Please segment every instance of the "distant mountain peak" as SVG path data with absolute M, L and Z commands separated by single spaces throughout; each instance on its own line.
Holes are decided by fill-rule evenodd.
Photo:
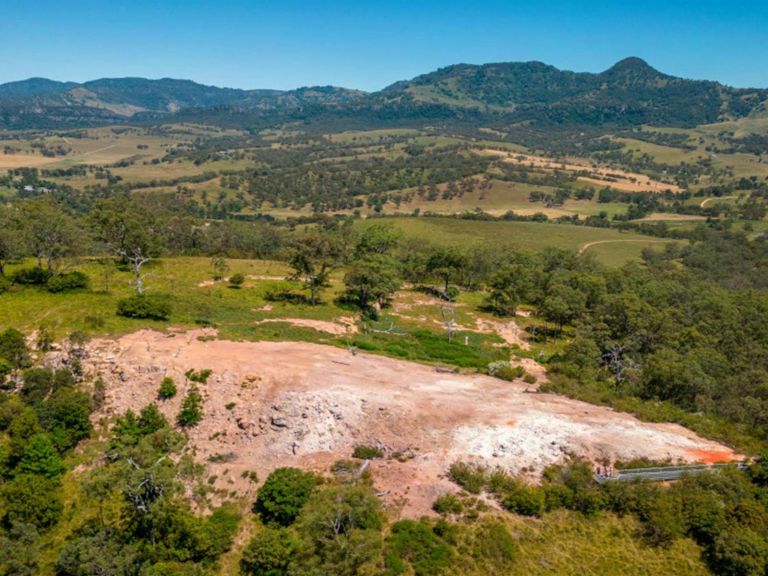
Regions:
M 654 75 L 663 76 L 663 74 L 651 66 L 644 60 L 638 57 L 628 57 L 619 61 L 603 73 L 607 75 L 627 74 L 638 75 Z

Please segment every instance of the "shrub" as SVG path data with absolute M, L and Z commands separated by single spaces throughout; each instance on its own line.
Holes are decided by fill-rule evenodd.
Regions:
M 244 550 L 240 562 L 241 574 L 248 576 L 280 576 L 287 575 L 289 565 L 299 546 L 299 541 L 290 531 L 284 528 L 265 528 L 252 538 Z
M 0 357 L 0 385 L 4 382 L 7 375 L 11 373 L 14 367 L 6 360 Z
M 177 423 L 183 427 L 191 427 L 197 425 L 202 419 L 202 398 L 199 392 L 194 387 L 186 395 L 182 403 L 181 409 L 177 417 Z
M 25 450 L 24 454 L 17 468 L 19 472 L 40 475 L 50 479 L 58 478 L 64 472 L 65 468 L 63 463 L 50 437 L 46 434 L 42 433 L 38 433 L 29 438 Z
M 205 369 L 198 371 L 194 371 L 192 368 L 185 373 L 186 378 L 193 382 L 205 384 L 212 373 L 212 369 Z
M 25 285 L 42 285 L 46 284 L 52 275 L 50 272 L 42 268 L 36 267 L 30 268 L 17 270 L 12 277 L 14 283 Z
M 506 493 L 501 502 L 505 509 L 518 514 L 526 516 L 540 516 L 544 508 L 545 500 L 545 494 L 539 487 L 531 487 L 520 484 L 516 488 Z
M 168 426 L 168 422 L 164 416 L 159 410 L 155 404 L 149 404 L 141 410 L 137 423 L 140 434 L 145 435 L 152 434 Z
M 14 479 L 6 483 L 2 487 L 3 506 L 4 512 L 3 520 L 6 525 L 12 525 L 18 523 L 29 523 L 40 529 L 47 528 L 55 524 L 60 518 L 63 508 L 60 489 L 57 482 L 38 475 L 30 474 L 17 474 Z
M 435 576 L 445 573 L 453 561 L 454 549 L 435 533 L 425 521 L 401 520 L 392 526 L 391 534 L 387 539 L 387 562 L 390 574 L 412 573 L 421 576 Z M 408 572 L 406 568 L 408 564 L 413 571 Z
M 363 459 L 363 460 L 383 458 L 383 453 L 381 449 L 375 446 L 357 445 L 354 449 L 352 454 L 354 458 Z
M 244 284 L 245 280 L 245 276 L 240 273 L 236 273 L 229 278 L 229 284 L 230 288 L 239 289 Z
M 439 514 L 443 515 L 454 514 L 462 514 L 464 507 L 460 499 L 454 494 L 444 494 L 436 499 L 433 504 L 432 509 Z
M 537 378 L 533 375 L 529 373 L 525 373 L 523 377 L 523 381 L 528 384 L 534 384 L 537 382 Z
M 175 397 L 177 393 L 177 388 L 172 378 L 166 376 L 161 382 L 160 386 L 158 390 L 158 398 L 162 400 L 166 400 Z
M 473 544 L 473 556 L 492 562 L 494 566 L 509 566 L 514 559 L 517 552 L 517 547 L 513 538 L 505 526 L 499 522 L 493 521 L 489 521 L 481 524 L 475 534 L 475 538 Z
M 715 544 L 712 561 L 717 573 L 726 576 L 760 576 L 765 574 L 765 569 L 768 562 L 768 542 L 758 534 L 751 530 L 739 527 L 733 527 L 720 534 Z
M 486 471 L 483 467 L 462 462 L 456 462 L 449 467 L 449 475 L 451 480 L 469 492 L 475 494 L 481 493 L 486 483 Z
M 295 468 L 285 467 L 275 469 L 269 476 L 259 490 L 253 510 L 258 513 L 265 523 L 287 526 L 293 523 L 308 500 L 316 484 L 316 478 L 311 474 Z
M 4 359 L 16 368 L 24 367 L 29 365 L 29 353 L 24 336 L 21 332 L 13 328 L 9 328 L 0 334 L 0 358 Z
M 46 287 L 49 292 L 56 293 L 78 289 L 87 288 L 89 284 L 89 279 L 85 274 L 79 271 L 75 271 L 51 277 L 46 281 Z
M 456 301 L 460 294 L 460 292 L 458 288 L 454 286 L 450 286 L 445 292 L 444 295 L 446 299 L 452 302 Z
M 512 381 L 522 377 L 525 375 L 525 370 L 520 366 L 513 367 L 509 362 L 503 361 L 498 361 L 488 364 L 487 370 L 489 375 L 508 381 Z
M 135 295 L 128 298 L 122 299 L 118 301 L 117 310 L 118 315 L 129 318 L 143 319 L 166 320 L 170 317 L 171 311 L 171 307 L 166 298 L 155 295 Z

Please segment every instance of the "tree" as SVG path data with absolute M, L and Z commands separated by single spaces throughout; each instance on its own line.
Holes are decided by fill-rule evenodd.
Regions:
M 455 559 L 455 554 L 453 548 L 439 537 L 426 521 L 401 520 L 392 525 L 391 532 L 386 541 L 387 557 L 387 563 L 391 573 L 401 574 L 406 572 L 405 567 L 410 564 L 414 574 L 421 576 L 435 576 L 445 573 Z
M 297 561 L 297 573 L 310 575 L 333 574 L 337 576 L 354 576 L 360 574 L 381 574 L 383 566 L 383 544 L 381 536 L 383 521 L 379 502 L 369 487 L 353 486 L 334 486 L 316 492 L 303 509 L 297 523 L 298 532 L 302 537 L 302 546 Z
M 432 274 L 441 278 L 444 282 L 444 293 L 447 299 L 450 280 L 459 274 L 466 265 L 467 260 L 465 255 L 455 248 L 440 248 L 433 251 L 427 260 L 426 265 L 427 270 Z
M 241 573 L 245 576 L 287 576 L 289 566 L 299 547 L 299 541 L 290 530 L 283 528 L 271 528 L 267 527 L 255 535 L 244 549 L 240 563 Z
M 38 268 L 42 269 L 45 262 L 48 273 L 55 273 L 59 270 L 62 259 L 78 254 L 83 244 L 83 236 L 73 218 L 63 211 L 60 206 L 47 197 L 23 201 L 20 205 L 18 215 L 25 245 L 38 262 Z
M 768 542 L 758 534 L 747 528 L 734 527 L 725 530 L 719 535 L 714 545 L 713 558 L 713 563 L 716 573 L 725 576 L 765 576 L 768 560 Z
M 177 423 L 183 427 L 192 427 L 199 423 L 203 416 L 202 409 L 202 397 L 196 388 L 191 388 L 183 400 L 180 412 L 177 417 Z
M 490 292 L 487 302 L 488 306 L 497 314 L 501 316 L 515 316 L 518 306 L 528 292 L 531 283 L 529 270 L 525 266 L 515 263 L 511 263 L 503 266 L 493 274 L 490 280 Z
M 281 526 L 287 526 L 292 524 L 309 498 L 317 482 L 313 475 L 295 468 L 283 467 L 273 471 L 259 490 L 253 510 L 258 513 L 264 522 Z
M 23 334 L 19 331 L 13 328 L 7 328 L 4 332 L 0 333 L 0 358 L 4 359 L 10 363 L 14 368 L 21 368 L 29 365 L 29 351 Z
M 90 218 L 99 239 L 126 264 L 130 265 L 134 276 L 134 287 L 138 295 L 143 294 L 145 277 L 144 266 L 161 253 L 163 245 L 160 228 L 163 224 L 153 211 L 135 199 L 118 198 L 98 201 L 92 210 Z
M 389 224 L 377 224 L 365 227 L 362 231 L 355 246 L 354 257 L 358 259 L 364 258 L 373 255 L 381 255 L 390 254 L 399 244 L 401 235 L 399 231 Z
M 396 260 L 391 256 L 380 254 L 373 254 L 356 261 L 352 265 L 350 270 L 345 276 L 346 294 L 348 298 L 354 301 L 364 314 L 375 316 L 374 304 L 381 306 L 388 304 L 391 297 L 400 287 L 399 272 Z
M 220 255 L 211 257 L 211 265 L 214 273 L 213 276 L 214 280 L 218 280 L 222 279 L 229 269 L 229 267 L 224 257 Z
M 339 261 L 340 253 L 340 248 L 335 240 L 331 235 L 312 231 L 305 233 L 295 240 L 291 253 L 289 262 L 294 271 L 290 278 L 302 281 L 306 289 L 310 290 L 310 301 L 312 306 L 316 305 L 318 295 L 321 289 L 328 286 L 330 274 Z
M 23 239 L 15 218 L 10 209 L 0 205 L 0 277 L 5 277 L 5 265 L 9 262 L 23 255 Z
M 92 407 L 92 401 L 89 395 L 71 386 L 65 386 L 54 391 L 42 404 L 38 409 L 40 421 L 43 427 L 50 432 L 52 438 L 58 450 L 62 452 L 73 448 L 82 440 L 88 437 L 92 430 L 90 415 Z
M 53 443 L 47 434 L 36 434 L 29 439 L 26 446 L 25 452 L 17 467 L 19 472 L 40 475 L 50 479 L 58 478 L 64 472 L 65 468 L 63 463 Z
M 2 498 L 4 514 L 3 519 L 4 523 L 9 526 L 18 523 L 26 523 L 34 525 L 38 530 L 52 527 L 59 519 L 63 509 L 59 484 L 55 481 L 36 474 L 19 474 L 3 486 L 0 492 Z
M 564 284 L 556 284 L 549 289 L 540 307 L 540 312 L 545 319 L 558 325 L 560 331 L 564 325 L 569 324 L 582 315 L 586 306 L 586 298 L 584 294 L 579 291 Z

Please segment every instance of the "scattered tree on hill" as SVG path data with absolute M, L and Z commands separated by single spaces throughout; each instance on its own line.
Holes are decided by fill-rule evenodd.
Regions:
M 302 281 L 306 289 L 310 290 L 310 301 L 312 306 L 316 305 L 318 296 L 321 290 L 329 285 L 329 280 L 331 272 L 338 263 L 340 255 L 340 248 L 335 239 L 329 234 L 313 231 L 305 233 L 297 238 L 292 249 L 289 262 L 294 271 L 291 278 Z
M 381 307 L 387 305 L 395 291 L 400 288 L 399 272 L 396 260 L 391 256 L 379 254 L 367 256 L 352 263 L 351 267 L 344 279 L 347 297 L 354 302 L 362 311 L 364 315 L 376 317 L 378 313 L 375 306 Z
M 143 270 L 145 265 L 160 254 L 163 244 L 160 232 L 161 223 L 153 211 L 136 200 L 119 198 L 99 201 L 92 210 L 90 217 L 98 238 L 126 264 L 130 265 L 134 278 L 134 287 L 137 294 L 141 295 L 144 291 L 145 274 Z

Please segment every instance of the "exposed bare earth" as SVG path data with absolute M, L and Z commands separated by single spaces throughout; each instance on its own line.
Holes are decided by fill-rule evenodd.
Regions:
M 299 342 L 235 342 L 210 339 L 216 334 L 208 329 L 175 334 L 141 331 L 113 340 L 93 340 L 85 364 L 87 370 L 101 374 L 107 385 L 105 406 L 95 419 L 131 408 L 136 411 L 155 400 L 159 383 L 164 376 L 175 378 L 180 394 L 159 407 L 173 421 L 189 385 L 182 374 L 189 369 L 213 369 L 207 384 L 199 386 L 205 399 L 203 421 L 188 434 L 200 460 L 216 457 L 209 467 L 219 487 L 244 493 L 253 487 L 240 476 L 245 470 L 257 470 L 261 479 L 277 466 L 294 465 L 322 471 L 339 459 L 348 458 L 356 444 L 381 445 L 386 451 L 413 455 L 405 463 L 390 459 L 372 462 L 376 487 L 384 494 L 384 500 L 407 517 L 427 513 L 435 497 L 454 488 L 442 475 L 454 460 L 475 460 L 520 473 L 526 467 L 535 472 L 574 453 L 596 461 L 643 457 L 689 461 L 734 459 L 731 449 L 701 438 L 677 425 L 643 423 L 629 415 L 555 395 L 525 392 L 527 386 L 478 375 L 443 374 L 428 366 L 360 353 L 353 355 L 344 349 Z
M 643 174 L 628 172 L 623 170 L 597 166 L 591 166 L 571 161 L 558 161 L 546 158 L 515 153 L 502 150 L 483 150 L 482 153 L 497 155 L 502 157 L 505 162 L 548 170 L 558 170 L 585 174 L 578 176 L 578 180 L 602 187 L 606 186 L 628 192 L 640 192 L 644 191 L 657 192 L 667 191 L 680 192 L 681 188 L 674 184 L 657 181 Z

